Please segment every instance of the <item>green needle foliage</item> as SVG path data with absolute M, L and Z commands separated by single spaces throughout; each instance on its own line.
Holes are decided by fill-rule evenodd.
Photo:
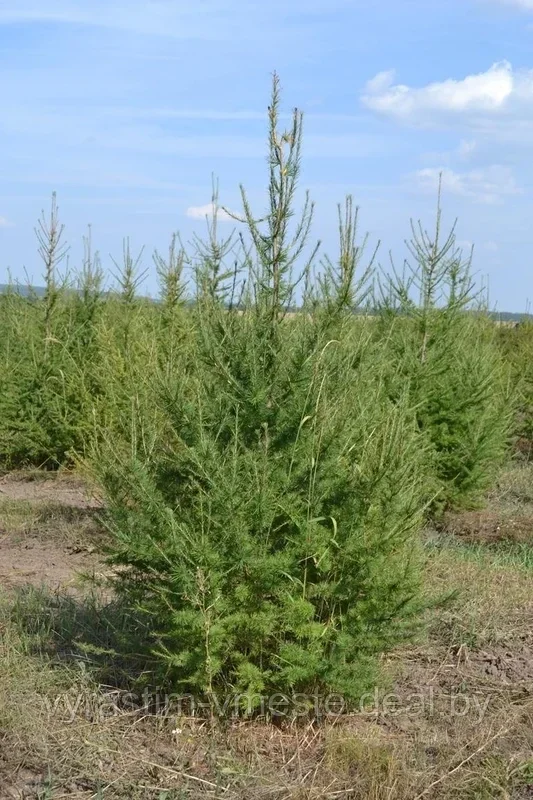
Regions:
M 507 385 L 507 374 L 498 351 L 496 328 L 483 311 L 471 277 L 471 256 L 465 259 L 456 244 L 454 225 L 447 236 L 442 237 L 440 191 L 434 234 L 428 234 L 420 223 L 412 226 L 412 238 L 408 245 L 413 260 L 400 276 L 396 271 L 382 285 L 379 333 L 387 338 L 390 355 L 390 392 L 401 394 L 407 384 L 416 413 L 418 427 L 431 445 L 432 453 L 430 468 L 435 477 L 434 512 L 449 506 L 472 506 L 479 502 L 492 481 L 507 452 L 513 415 L 513 399 Z
M 518 440 L 517 445 L 521 454 L 530 460 L 533 456 L 533 323 L 530 317 L 526 317 L 517 324 L 502 324 L 498 329 L 498 340 L 501 352 L 505 361 L 509 366 L 512 384 L 516 389 L 515 419 L 514 432 Z
M 58 271 L 69 251 L 63 239 L 64 230 L 59 220 L 57 204 L 54 194 L 49 218 L 43 213 L 36 230 L 39 256 L 43 260 L 45 285 L 43 297 L 39 301 L 35 296 L 22 297 L 14 291 L 8 292 L 3 301 L 1 357 L 4 363 L 0 379 L 0 457 L 7 466 L 17 466 L 28 462 L 46 466 L 57 466 L 65 458 L 68 447 L 72 444 L 73 426 L 77 420 L 77 399 L 69 393 L 66 379 L 68 358 L 65 347 L 70 325 L 69 311 L 61 301 L 64 287 Z
M 289 131 L 278 132 L 279 90 L 276 78 L 269 114 L 269 176 L 267 212 L 257 219 L 243 190 L 243 235 L 223 241 L 218 238 L 216 212 L 205 242 L 198 242 L 194 260 L 197 303 L 189 316 L 189 344 L 181 350 L 181 366 L 173 349 L 172 370 L 161 368 L 149 409 L 137 408 L 132 418 L 132 435 L 122 443 L 110 439 L 97 449 L 92 464 L 109 502 L 108 526 L 115 539 L 109 561 L 120 568 L 116 588 L 154 617 L 155 649 L 173 681 L 217 704 L 221 694 L 242 693 L 253 707 L 263 694 L 337 691 L 353 701 L 373 683 L 377 655 L 409 632 L 419 605 L 419 557 L 416 535 L 422 516 L 424 446 L 419 439 L 408 397 L 389 400 L 379 355 L 365 324 L 354 329 L 352 315 L 360 250 L 355 243 L 355 217 L 350 200 L 340 221 L 340 254 L 337 265 L 327 261 L 322 282 L 312 282 L 312 268 L 316 247 L 308 243 L 314 207 L 307 197 L 298 216 L 294 208 L 300 167 L 301 115 L 295 111 Z M 298 285 L 303 287 L 303 314 L 290 316 Z
M 206 236 L 184 246 L 178 234 L 172 237 L 167 255 L 153 254 L 161 292 L 157 303 L 138 294 L 146 270 L 125 239 L 121 264 L 115 262 L 115 288 L 109 292 L 89 231 L 79 274 L 60 275 L 67 253 L 55 198 L 37 228 L 39 252 L 44 266 L 44 294 L 22 293 L 14 287 L 0 295 L 0 466 L 40 465 L 52 468 L 85 460 L 107 497 L 106 521 L 111 534 L 110 563 L 117 567 L 115 589 L 152 619 L 153 648 L 167 680 L 223 709 L 228 695 L 243 695 L 243 707 L 259 709 L 265 696 L 339 692 L 353 702 L 374 683 L 379 654 L 417 627 L 421 606 L 419 529 L 424 517 L 450 507 L 478 504 L 505 455 L 515 411 L 514 384 L 520 388 L 520 432 L 531 439 L 531 334 L 529 326 L 503 337 L 489 319 L 473 290 L 469 259 L 456 246 L 454 230 L 442 236 L 440 197 L 434 234 L 413 224 L 410 265 L 382 280 L 378 299 L 372 292 L 376 251 L 367 254 L 368 240 L 358 234 L 358 210 L 349 196 L 339 208 L 339 249 L 335 258 L 327 258 L 312 239 L 314 204 L 299 188 L 303 116 L 296 110 L 286 131 L 280 128 L 280 93 L 276 76 L 268 116 L 267 208 L 257 215 L 244 188 L 240 215 L 220 207 L 216 183 Z M 234 217 L 234 230 L 223 238 L 218 225 L 221 212 Z

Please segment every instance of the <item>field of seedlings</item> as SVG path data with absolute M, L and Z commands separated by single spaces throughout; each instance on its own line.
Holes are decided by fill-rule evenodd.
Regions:
M 358 226 L 358 210 L 350 196 L 339 206 L 339 250 L 326 255 L 315 241 L 312 200 L 298 193 L 303 120 L 297 110 L 287 130 L 280 128 L 277 78 L 268 115 L 267 209 L 252 209 L 245 190 L 232 235 L 222 238 L 217 226 L 218 193 L 205 237 L 186 245 L 175 235 L 166 254 L 153 254 L 161 286 L 158 299 L 143 297 L 143 266 L 127 241 L 111 287 L 89 236 L 80 270 L 66 274 L 66 238 L 55 199 L 37 227 L 44 291 L 10 286 L 0 299 L 0 799 L 169 800 L 196 798 L 287 800 L 385 800 L 533 798 L 533 324 L 497 326 L 471 274 L 471 259 L 457 247 L 454 230 L 443 230 L 439 197 L 430 227 L 414 222 L 409 235 L 409 262 L 386 273 Z

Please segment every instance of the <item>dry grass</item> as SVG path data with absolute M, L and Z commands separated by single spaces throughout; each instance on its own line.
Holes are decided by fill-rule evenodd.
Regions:
M 499 543 L 533 545 L 533 469 L 532 464 L 518 459 L 513 465 L 503 472 L 496 486 L 489 496 L 486 507 L 480 510 L 451 513 L 447 513 L 439 526 L 439 532 L 457 537 L 468 543 L 497 544 Z
M 154 709 L 127 707 L 119 687 L 123 667 L 113 650 L 132 621 L 94 597 L 72 598 L 42 590 L 3 597 L 0 619 L 0 798 L 173 800 L 198 797 L 283 800 L 394 800 L 507 798 L 517 800 L 533 797 L 533 569 L 527 543 L 513 550 L 497 543 L 472 545 L 447 533 L 428 547 L 427 593 L 452 594 L 447 604 L 432 613 L 426 637 L 414 646 L 393 652 L 382 662 L 388 681 L 360 712 L 299 723 L 232 720 L 222 724 L 191 716 L 175 717 L 175 709 L 155 715 Z M 529 514 L 533 506 L 533 467 L 519 466 L 507 472 L 490 502 L 487 514 Z M 35 507 L 17 505 L 0 510 L 13 526 L 35 525 Z M 137 667 L 137 677 L 141 680 L 146 667 Z

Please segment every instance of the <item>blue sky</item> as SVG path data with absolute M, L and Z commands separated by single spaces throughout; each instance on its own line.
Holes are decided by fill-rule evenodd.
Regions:
M 306 113 L 302 187 L 309 188 L 317 204 L 315 234 L 334 255 L 337 203 L 349 191 L 361 207 L 361 224 L 374 241 L 382 239 L 381 260 L 386 264 L 389 248 L 401 259 L 411 216 L 431 222 L 439 171 L 443 172 L 445 216 L 449 220 L 459 216 L 458 237 L 464 244 L 475 243 L 475 269 L 489 280 L 491 300 L 501 310 L 522 311 L 533 296 L 533 193 L 533 0 L 200 0 L 0 0 L 0 246 L 0 281 L 28 273 L 38 284 L 40 272 L 32 230 L 38 215 L 56 189 L 74 266 L 81 256 L 81 241 L 89 222 L 106 268 L 112 264 L 108 254 L 121 255 L 122 237 L 129 235 L 134 247 L 146 246 L 144 263 L 150 270 L 145 290 L 156 293 L 156 282 L 150 254 L 154 247 L 164 248 L 172 232 L 178 229 L 186 240 L 204 228 L 203 215 L 210 201 L 212 172 L 219 178 L 221 202 L 239 211 L 238 185 L 243 181 L 259 214 L 265 205 L 265 113 L 273 69 L 280 73 L 286 110 L 297 104 Z

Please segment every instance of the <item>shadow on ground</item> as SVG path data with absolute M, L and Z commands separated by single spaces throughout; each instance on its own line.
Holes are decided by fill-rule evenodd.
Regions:
M 91 673 L 94 682 L 105 686 L 128 691 L 152 684 L 156 676 L 154 659 L 150 652 L 155 642 L 149 619 L 133 609 L 120 599 L 111 599 L 99 590 L 80 596 L 64 592 L 52 592 L 46 587 L 26 586 L 15 590 L 12 600 L 10 616 L 27 644 L 28 654 L 47 658 L 65 665 L 72 664 L 78 667 L 82 666 Z

